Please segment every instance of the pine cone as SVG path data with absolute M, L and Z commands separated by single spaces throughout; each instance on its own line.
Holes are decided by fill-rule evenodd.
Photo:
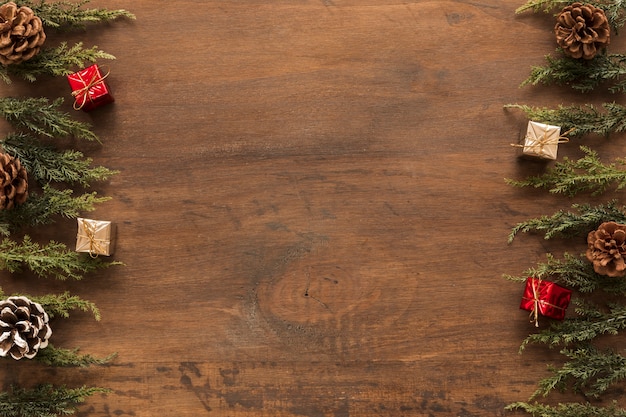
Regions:
M 28 196 L 28 185 L 27 172 L 21 165 L 20 160 L 7 154 L 0 153 L 0 210 L 13 208 L 17 204 L 21 204 L 25 202 Z
M 612 277 L 622 277 L 626 275 L 626 263 L 624 258 L 626 257 L 626 225 L 618 224 L 614 222 L 605 222 L 600 225 L 597 230 L 590 232 L 587 238 L 588 248 L 586 252 L 586 256 L 593 264 L 596 273 Z
M 610 40 L 610 27 L 606 16 L 603 10 L 589 4 L 583 4 L 579 2 L 575 2 L 563 9 L 557 18 L 557 22 L 554 29 L 556 36 L 557 44 L 563 49 L 564 53 L 574 58 L 592 59 L 598 51 L 608 45 Z
M 25 6 L 18 7 L 14 2 L 9 2 L 0 6 L 0 63 L 4 65 L 17 64 L 30 59 L 38 53 L 46 38 L 41 19 L 34 14 L 33 10 Z
M 48 344 L 48 340 L 52 333 L 49 323 L 49 317 L 40 304 L 33 302 L 27 298 L 22 296 L 14 296 L 4 300 L 0 301 L 0 356 L 4 357 L 8 354 L 14 359 L 18 360 L 24 357 L 30 359 L 34 357 L 40 348 L 45 348 Z

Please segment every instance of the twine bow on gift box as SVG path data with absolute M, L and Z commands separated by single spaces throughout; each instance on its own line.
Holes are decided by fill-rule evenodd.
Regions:
M 100 239 L 96 238 L 96 226 L 92 224 L 85 219 L 81 220 L 83 235 L 79 231 L 78 238 L 86 238 L 89 242 L 89 253 L 91 258 L 97 258 L 99 253 L 106 253 L 105 248 L 100 244 L 108 241 L 104 239 Z
M 75 99 L 73 106 L 74 110 L 80 110 L 84 107 L 88 100 L 93 103 L 93 100 L 89 93 L 89 90 L 96 85 L 104 81 L 105 78 L 109 75 L 110 71 L 108 69 L 106 75 L 101 75 L 99 71 L 94 71 L 93 75 L 88 82 L 83 78 L 80 72 L 76 73 L 76 74 L 84 86 L 79 89 L 72 91 L 72 95 Z M 77 98 L 83 94 L 83 99 L 81 104 L 77 106 Z
M 524 139 L 524 144 L 509 144 L 512 146 L 531 150 L 533 152 L 537 155 L 544 155 L 544 146 L 556 145 L 569 142 L 569 140 L 566 136 L 576 129 L 573 128 L 555 138 L 552 138 L 548 129 L 544 128 L 541 136 L 532 137 L 528 130 Z M 530 130 L 530 123 L 529 128 Z

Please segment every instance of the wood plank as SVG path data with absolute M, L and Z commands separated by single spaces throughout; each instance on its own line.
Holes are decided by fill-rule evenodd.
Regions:
M 507 245 L 507 234 L 516 222 L 568 207 L 573 200 L 510 187 L 503 180 L 542 171 L 543 165 L 519 160 L 510 143 L 517 142 L 527 123 L 520 113 L 503 111 L 502 105 L 517 102 L 538 105 L 605 100 L 603 95 L 582 96 L 562 88 L 518 88 L 528 71 L 554 49 L 549 16 L 514 15 L 518 0 L 404 2 L 379 0 L 265 1 L 109 1 L 92 2 L 107 8 L 126 8 L 137 14 L 137 22 L 120 22 L 70 35 L 115 54 L 108 80 L 117 103 L 80 118 L 92 122 L 104 144 L 79 144 L 95 161 L 122 173 L 95 190 L 114 198 L 89 216 L 113 221 L 119 226 L 115 259 L 126 263 L 76 283 L 41 281 L 27 275 L 3 276 L 2 289 L 39 294 L 69 290 L 95 302 L 104 315 L 100 323 L 82 312 L 54 323 L 53 343 L 100 355 L 119 352 L 113 365 L 85 370 L 42 369 L 33 363 L 0 363 L 3 383 L 43 381 L 111 386 L 113 393 L 88 400 L 78 416 L 336 416 L 498 416 L 508 402 L 528 399 L 547 364 L 559 359 L 558 353 L 535 347 L 518 356 L 519 342 L 533 330 L 519 304 L 522 288 L 501 278 L 504 273 L 519 274 L 553 250 L 580 250 L 585 242 L 545 242 L 530 235 Z M 71 111 L 66 81 L 58 79 L 2 87 L 3 94 L 66 96 Z M 73 243 L 75 228 L 73 220 L 63 220 L 33 232 L 37 238 Z M 602 155 L 620 154 L 622 144 L 591 138 Z M 578 156 L 576 143 L 559 150 L 562 156 Z

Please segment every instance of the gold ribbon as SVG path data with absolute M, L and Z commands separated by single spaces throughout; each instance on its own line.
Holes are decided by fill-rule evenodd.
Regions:
M 539 311 L 539 304 L 555 308 L 562 310 L 565 310 L 565 308 L 552 304 L 540 299 L 539 296 L 538 290 L 542 280 L 538 278 L 533 280 L 531 277 L 531 286 L 533 293 L 533 307 L 529 315 L 530 321 L 535 323 L 535 327 L 539 327 L 538 321 Z M 524 300 L 530 300 L 529 298 L 523 297 Z
M 565 143 L 569 143 L 569 138 L 564 136 L 569 134 L 576 129 L 574 127 L 558 137 L 556 141 L 548 139 L 548 131 L 545 129 L 541 138 L 535 138 L 531 137 L 527 134 L 524 139 L 525 142 L 529 140 L 535 142 L 531 145 L 521 144 L 509 144 L 514 147 L 529 148 L 533 149 L 539 147 L 539 151 L 534 151 L 538 154 L 543 153 L 544 146 Z
M 89 101 L 93 102 L 93 100 L 89 94 L 89 90 L 94 86 L 103 81 L 109 75 L 110 71 L 108 71 L 103 77 L 100 73 L 99 69 L 93 72 L 94 73 L 90 81 L 86 82 L 79 71 L 76 74 L 85 87 L 72 91 L 72 95 L 75 99 L 73 106 L 74 110 L 81 110 L 89 98 Z M 82 94 L 84 94 L 84 98 L 81 103 L 77 108 L 77 97 Z
M 103 242 L 105 243 L 108 241 L 105 239 L 97 239 L 95 235 L 96 231 L 96 226 L 90 223 L 84 219 L 82 219 L 82 229 L 85 234 L 81 235 L 79 232 L 78 237 L 81 238 L 85 238 L 89 240 L 89 253 L 91 258 L 97 258 L 99 253 L 106 253 L 105 248 L 99 243 Z

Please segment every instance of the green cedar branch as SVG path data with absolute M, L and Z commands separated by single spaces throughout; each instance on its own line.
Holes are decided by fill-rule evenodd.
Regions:
M 96 192 L 89 193 L 85 193 L 75 197 L 72 189 L 59 190 L 46 183 L 41 194 L 31 193 L 25 203 L 13 209 L 9 210 L 0 211 L 0 234 L 7 236 L 13 231 L 22 227 L 43 225 L 53 223 L 55 216 L 61 216 L 67 218 L 74 218 L 79 217 L 81 212 L 87 212 L 95 210 L 95 205 L 102 203 L 111 199 L 111 197 L 99 197 Z
M 9 391 L 0 392 L 0 416 L 5 417 L 53 417 L 64 415 L 74 414 L 80 404 L 84 403 L 87 398 L 98 393 L 107 393 L 111 391 L 106 388 L 82 386 L 78 388 L 56 387 L 50 384 L 45 384 L 30 388 L 21 388 L 13 385 Z
M 94 303 L 87 300 L 83 300 L 78 296 L 73 296 L 68 292 L 61 294 L 48 294 L 41 296 L 28 296 L 29 299 L 40 304 L 48 314 L 52 318 L 56 317 L 67 318 L 70 316 L 70 311 L 77 310 L 92 313 L 96 321 L 100 321 L 101 317 L 100 311 Z
M 71 349 L 58 348 L 49 343 L 46 348 L 39 351 L 35 357 L 40 362 L 48 366 L 67 367 L 87 367 L 93 365 L 105 365 L 114 359 L 118 355 L 115 353 L 111 354 L 103 358 L 98 358 L 88 354 L 80 354 L 78 348 Z
M 560 210 L 549 217 L 545 215 L 538 218 L 529 219 L 514 226 L 508 237 L 508 243 L 512 242 L 518 233 L 538 232 L 542 232 L 546 240 L 556 237 L 569 238 L 577 236 L 585 236 L 603 222 L 612 221 L 619 223 L 626 223 L 626 207 L 622 206 L 618 208 L 616 201 L 612 201 L 604 205 L 601 204 L 594 206 L 587 204 L 573 204 L 571 208 L 575 211 L 566 211 Z
M 524 180 L 504 179 L 508 184 L 519 187 L 531 186 L 529 187 L 548 189 L 550 193 L 559 193 L 573 196 L 581 192 L 590 192 L 594 195 L 598 195 L 604 192 L 614 184 L 618 191 L 626 186 L 626 170 L 619 167 L 626 165 L 626 158 L 617 158 L 613 164 L 602 164 L 596 152 L 585 146 L 579 148 L 586 154 L 578 160 L 572 160 L 566 157 L 562 161 L 557 162 L 542 175 L 529 177 Z
M 617 133 L 626 131 L 626 107 L 614 102 L 602 104 L 602 110 L 591 104 L 565 106 L 561 105 L 556 108 L 538 107 L 516 104 L 510 104 L 503 106 L 506 108 L 513 108 L 521 110 L 526 114 L 528 118 L 535 121 L 559 126 L 565 131 L 570 131 L 571 137 L 594 133 L 600 135 L 609 136 L 610 133 Z
M 51 241 L 43 246 L 35 242 L 34 243 L 28 235 L 23 238 L 22 242 L 18 242 L 9 238 L 4 238 L 0 243 L 0 269 L 5 269 L 12 273 L 21 271 L 25 267 L 40 277 L 51 277 L 61 280 L 71 279 L 80 281 L 87 273 L 114 265 L 119 265 L 119 262 L 111 261 L 103 261 L 100 257 L 95 258 L 69 249 L 62 243 Z
M 567 345 L 573 343 L 588 342 L 601 335 L 609 334 L 616 335 L 622 330 L 626 328 L 626 306 L 614 304 L 610 304 L 608 312 L 604 312 L 592 306 L 581 303 L 578 303 L 578 308 L 576 308 L 577 318 L 566 319 L 560 322 L 553 322 L 550 327 L 539 332 L 530 335 L 521 343 L 520 352 L 530 343 L 538 343 L 545 344 L 551 347 L 559 345 Z
M 584 2 L 593 5 L 604 10 L 610 25 L 616 33 L 626 22 L 626 0 L 589 0 Z M 529 11 L 549 13 L 558 12 L 564 7 L 572 3 L 572 0 L 527 0 L 527 2 L 515 10 L 517 14 Z
M 38 1 L 26 0 L 22 0 L 20 4 L 30 7 L 41 20 L 45 26 L 66 29 L 71 29 L 84 28 L 87 23 L 98 23 L 109 22 L 120 18 L 135 19 L 134 14 L 123 9 L 110 10 L 101 8 L 84 9 L 81 7 L 91 2 L 88 0 L 83 0 L 78 2 L 62 1 L 50 1 L 42 0 Z
M 613 402 L 609 407 L 601 407 L 587 403 L 561 403 L 555 406 L 535 402 L 531 404 L 527 402 L 516 402 L 506 406 L 505 409 L 509 411 L 521 410 L 535 417 L 626 417 L 626 410 L 618 407 L 617 402 Z
M 74 150 L 67 150 L 60 152 L 48 145 L 44 145 L 37 139 L 25 134 L 9 134 L 1 143 L 6 153 L 18 158 L 27 171 L 31 175 L 39 182 L 61 182 L 74 185 L 79 184 L 87 188 L 94 182 L 107 180 L 118 172 L 102 166 L 92 167 L 92 158 L 85 158 L 81 152 Z
M 626 55 L 620 54 L 599 54 L 591 60 L 582 60 L 564 56 L 558 57 L 546 56 L 547 66 L 533 66 L 529 77 L 520 86 L 543 84 L 569 85 L 573 89 L 588 93 L 602 83 L 609 82 L 614 83 L 607 89 L 613 93 L 626 92 L 626 80 L 622 79 L 626 72 Z
M 29 60 L 16 65 L 0 66 L 0 77 L 5 83 L 10 84 L 13 77 L 18 77 L 30 82 L 36 81 L 38 77 L 45 76 L 55 77 L 60 76 L 66 76 L 74 72 L 78 68 L 84 68 L 87 63 L 94 63 L 101 59 L 113 60 L 116 57 L 101 50 L 96 46 L 89 48 L 83 48 L 83 42 L 76 43 L 74 46 L 68 48 L 67 43 L 63 42 L 58 46 L 54 48 L 43 48 L 39 54 Z
M 532 395 L 531 399 L 541 396 L 545 397 L 554 390 L 564 391 L 569 387 L 575 392 L 580 392 L 589 397 L 597 398 L 614 384 L 626 378 L 626 357 L 611 351 L 602 351 L 590 346 L 573 349 L 564 349 L 559 352 L 569 359 L 559 368 L 550 366 L 551 376 L 541 379 L 538 388 Z
M 591 293 L 598 290 L 601 290 L 607 293 L 621 295 L 626 295 L 626 280 L 619 278 L 612 278 L 597 274 L 594 270 L 592 264 L 583 255 L 577 256 L 565 252 L 563 259 L 557 259 L 551 254 L 546 254 L 547 261 L 543 262 L 539 262 L 535 267 L 528 268 L 521 276 L 506 275 L 505 273 L 504 278 L 514 282 L 525 282 L 528 276 L 541 279 L 547 279 L 558 284 L 578 291 L 582 293 Z
M 46 98 L 16 98 L 6 97 L 0 99 L 0 115 L 15 127 L 19 129 L 25 129 L 30 131 L 37 135 L 52 138 L 72 137 L 92 141 L 99 141 L 97 135 L 92 131 L 92 127 L 87 123 L 81 122 L 74 119 L 66 112 L 61 111 L 60 108 L 63 103 L 63 98 L 58 98 L 51 102 Z

